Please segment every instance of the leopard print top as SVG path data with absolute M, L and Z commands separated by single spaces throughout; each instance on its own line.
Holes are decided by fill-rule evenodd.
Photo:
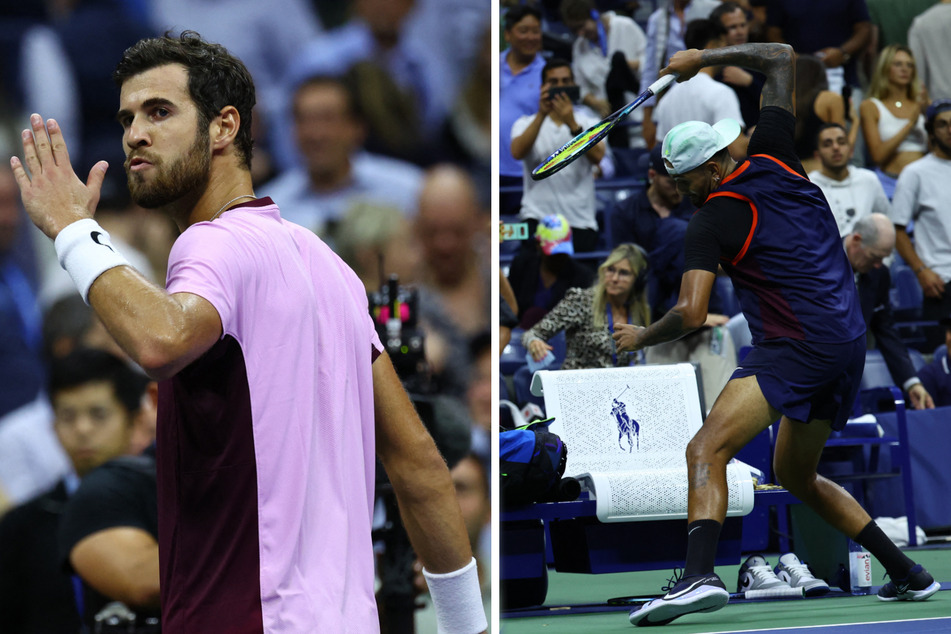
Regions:
M 568 288 L 563 299 L 547 313 L 545 317 L 524 333 L 521 339 L 523 345 L 527 348 L 529 343 L 536 338 L 546 341 L 563 329 L 566 335 L 566 356 L 561 368 L 568 369 L 607 368 L 615 366 L 613 359 L 615 344 L 607 327 L 596 329 L 593 324 L 593 288 Z M 636 364 L 642 356 L 637 353 L 625 352 L 617 355 L 617 366 L 625 366 Z M 640 323 L 632 322 L 636 325 L 645 325 Z

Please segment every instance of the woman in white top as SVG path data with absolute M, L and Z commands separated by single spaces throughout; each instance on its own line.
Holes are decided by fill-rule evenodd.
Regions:
M 863 101 L 860 108 L 862 130 L 869 154 L 890 197 L 894 187 L 894 180 L 906 165 L 922 157 L 928 150 L 923 113 L 929 102 L 928 96 L 917 75 L 914 58 L 909 48 L 901 45 L 891 45 L 882 50 L 868 92 L 869 98 Z

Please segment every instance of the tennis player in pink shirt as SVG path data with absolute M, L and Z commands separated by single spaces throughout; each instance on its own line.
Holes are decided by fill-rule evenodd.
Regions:
M 136 204 L 168 213 L 182 231 L 170 254 L 166 289 L 154 285 L 128 265 L 93 218 L 107 164 L 95 164 L 85 184 L 73 173 L 59 124 L 34 114 L 23 136 L 23 159 L 11 159 L 26 209 L 36 225 L 53 240 L 61 263 L 120 346 L 161 384 L 157 436 L 160 571 L 163 632 L 377 632 L 371 528 L 376 456 L 380 457 L 397 494 L 406 529 L 425 570 L 442 632 L 480 632 L 487 628 L 475 565 L 447 467 L 415 412 L 373 327 L 363 286 L 352 271 L 314 234 L 282 219 L 274 201 L 254 197 L 250 175 L 253 84 L 245 66 L 224 49 L 188 33 L 143 40 L 126 51 L 113 77 L 121 90 L 117 121 L 122 125 L 129 189 Z

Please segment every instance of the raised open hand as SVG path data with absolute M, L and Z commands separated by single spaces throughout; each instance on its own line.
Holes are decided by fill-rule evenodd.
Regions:
M 23 161 L 15 156 L 11 158 L 11 164 L 25 208 L 31 219 L 48 237 L 54 239 L 65 226 L 84 218 L 92 218 L 99 200 L 101 188 L 108 165 L 105 161 L 100 161 L 92 168 L 85 184 L 78 177 L 71 166 L 65 140 L 56 120 L 50 119 L 44 124 L 39 114 L 33 114 L 30 118 L 31 129 L 22 131 Z

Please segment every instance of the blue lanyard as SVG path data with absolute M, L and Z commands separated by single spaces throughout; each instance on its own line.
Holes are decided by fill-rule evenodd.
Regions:
M 85 619 L 85 608 L 83 582 L 78 575 L 74 574 L 71 577 L 75 604 L 78 611 L 81 624 L 80 633 L 83 634 L 88 634 L 89 631 Z
M 606 57 L 608 52 L 606 37 L 606 31 L 597 11 L 591 10 L 591 16 L 595 22 L 597 27 L 599 39 L 599 44 L 603 55 Z

